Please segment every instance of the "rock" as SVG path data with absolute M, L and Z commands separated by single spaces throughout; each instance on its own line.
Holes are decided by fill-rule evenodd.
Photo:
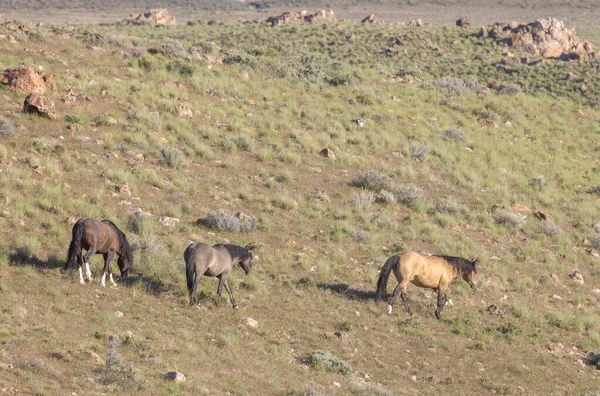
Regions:
M 310 23 L 318 21 L 333 23 L 337 22 L 337 19 L 334 14 L 333 10 L 321 10 L 312 14 L 308 14 L 304 15 L 304 21 Z
M 339 383 L 334 381 L 333 383 L 333 387 L 334 386 L 338 388 L 341 388 L 341 384 Z
M 287 24 L 291 22 L 297 21 L 301 19 L 301 15 L 298 13 L 288 12 L 284 12 L 283 14 L 276 16 L 272 16 L 267 19 L 266 22 L 267 23 L 271 24 L 273 26 L 279 26 Z
M 55 92 L 57 90 L 55 76 L 46 73 L 37 72 L 30 68 L 16 68 L 14 69 L 6 69 L 0 76 L 0 82 L 15 90 L 22 91 L 36 92 L 43 94 L 48 90 Z
M 116 311 L 115 316 L 118 318 L 120 318 L 124 316 L 124 314 L 122 312 L 118 311 Z
M 376 18 L 375 14 L 371 14 L 365 18 L 360 22 L 365 25 L 372 24 L 376 22 Z
M 415 27 L 417 27 L 424 26 L 424 22 L 421 18 L 417 18 L 419 19 L 414 20 L 410 22 L 409 22 L 408 26 Z
M 595 288 L 590 291 L 590 294 L 598 298 L 599 296 L 600 298 L 600 289 L 596 288 Z
M 180 221 L 179 219 L 170 217 L 163 216 L 158 219 L 159 223 L 167 227 L 177 227 Z
M 326 22 L 335 23 L 337 20 L 332 10 L 321 10 L 314 13 L 308 13 L 304 11 L 298 13 L 290 12 L 284 12 L 283 14 L 269 17 L 265 22 L 273 26 L 279 26 L 287 24 L 292 22 L 299 21 L 309 22 L 322 21 Z
M 517 50 L 546 58 L 555 58 L 585 60 L 595 56 L 592 46 L 581 40 L 574 30 L 567 29 L 562 21 L 555 18 L 545 18 L 529 23 L 510 22 L 512 23 L 499 22 L 494 25 L 491 36 L 498 41 L 504 43 Z
M 489 305 L 486 310 L 492 315 L 501 315 L 501 311 L 499 307 L 495 305 Z
M 91 357 L 97 364 L 105 364 L 105 362 L 97 353 L 93 351 L 88 349 L 89 350 L 85 350 L 85 353 Z
M 134 333 L 128 330 L 124 332 L 123 337 L 126 340 L 133 339 L 135 337 Z
M 166 9 L 156 9 L 137 14 L 131 14 L 129 18 L 126 19 L 121 22 L 122 25 L 131 25 L 129 24 L 138 25 L 173 25 L 177 23 L 175 17 L 170 16 Z
M 128 195 L 131 196 L 132 194 L 129 187 L 127 182 L 121 182 L 123 183 L 119 183 L 115 184 L 115 188 L 118 193 L 123 193 Z
M 246 318 L 246 325 L 253 328 L 257 328 L 259 324 L 258 325 L 258 321 L 252 318 Z
M 479 38 L 483 38 L 484 39 L 489 37 L 489 35 L 488 31 L 486 27 L 482 26 L 478 35 Z
M 584 283 L 584 279 L 582 275 L 582 274 L 577 271 L 574 271 L 573 273 L 569 275 L 569 278 L 575 282 L 581 285 L 585 284 Z
M 352 122 L 356 124 L 359 128 L 363 128 L 366 124 L 366 121 L 364 119 L 360 118 L 356 119 L 353 119 Z
M 559 280 L 559 278 L 557 274 L 553 273 L 551 274 L 551 278 L 554 282 L 558 282 Z
M 454 304 L 452 300 L 453 299 L 448 299 L 445 304 L 445 306 L 452 307 L 454 306 Z
M 462 17 L 456 21 L 456 26 L 462 27 L 465 28 L 470 27 L 471 23 L 469 18 L 465 17 Z
M 334 153 L 331 149 L 327 148 L 322 149 L 319 154 L 324 157 L 334 160 L 336 159 L 336 157 Z
M 168 139 L 158 132 L 153 132 L 152 134 L 159 142 L 163 144 L 167 144 L 169 143 Z
M 551 297 L 551 299 L 560 301 L 560 300 L 564 299 L 561 296 L 554 294 Z
M 505 288 L 501 280 L 498 276 L 490 276 L 485 280 L 484 285 L 487 287 L 496 287 L 500 290 L 505 292 Z
M 0 368 L 7 369 L 12 369 L 15 367 L 11 364 L 7 364 L 7 363 L 0 362 Z
M 543 210 L 539 210 L 539 211 L 534 213 L 534 216 L 539 219 L 544 220 L 550 220 L 551 218 L 550 214 L 547 212 Z
M 168 380 L 173 381 L 178 383 L 187 381 L 186 380 L 186 378 L 184 374 L 174 371 L 173 371 L 165 374 L 165 378 Z
M 47 117 L 53 120 L 57 118 L 56 112 L 55 105 L 53 101 L 46 98 L 43 94 L 33 91 L 26 97 L 24 102 L 23 111 L 27 113 L 36 113 Z
M 522 213 L 533 213 L 533 210 L 526 206 L 517 202 L 514 202 L 510 204 L 517 212 Z

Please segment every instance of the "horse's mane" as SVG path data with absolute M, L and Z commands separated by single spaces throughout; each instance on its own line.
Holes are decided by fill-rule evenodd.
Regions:
M 243 247 L 238 245 L 228 244 L 217 244 L 213 246 L 216 247 L 224 247 L 229 253 L 232 257 L 232 258 L 236 258 L 237 257 L 242 261 L 246 260 L 248 258 L 252 258 L 252 254 L 249 249 Z
M 119 247 L 120 251 L 119 253 L 125 256 L 130 266 L 134 265 L 133 264 L 133 257 L 131 249 L 127 239 L 125 235 L 116 225 L 116 224 L 109 220 L 106 219 L 101 221 L 112 226 L 116 231 L 118 238 Z
M 471 261 L 467 259 L 461 257 L 449 256 L 439 255 L 441 256 L 435 256 L 443 259 L 453 266 L 456 271 L 462 274 L 467 272 L 467 274 L 471 272 L 476 273 L 476 264 L 475 266 L 476 261 Z

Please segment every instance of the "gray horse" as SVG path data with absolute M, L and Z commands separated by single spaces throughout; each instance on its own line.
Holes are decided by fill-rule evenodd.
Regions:
M 250 274 L 252 270 L 252 253 L 247 249 L 238 245 L 226 244 L 217 244 L 212 247 L 203 243 L 192 243 L 185 249 L 184 256 L 186 267 L 187 286 L 190 299 L 190 305 L 194 305 L 197 301 L 196 295 L 196 291 L 199 280 L 202 275 L 213 277 L 217 277 L 219 280 L 215 305 L 219 306 L 223 285 L 230 296 L 230 301 L 235 309 L 237 306 L 230 287 L 227 280 L 235 264 L 239 263 L 246 273 Z

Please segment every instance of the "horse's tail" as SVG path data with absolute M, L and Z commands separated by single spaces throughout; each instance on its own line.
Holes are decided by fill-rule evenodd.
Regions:
M 399 255 L 394 255 L 387 260 L 383 266 L 381 270 L 377 285 L 377 288 L 375 298 L 376 301 L 379 301 L 385 298 L 387 287 L 388 280 L 391 272 L 393 268 L 397 266 L 400 262 L 400 258 Z
M 77 259 L 81 253 L 81 243 L 85 230 L 85 226 L 82 221 L 78 221 L 74 226 L 72 230 L 72 239 L 69 246 L 68 257 L 66 262 L 65 269 L 74 269 L 78 267 Z
M 189 246 L 186 250 L 184 254 L 184 258 L 186 263 L 186 272 L 187 286 L 188 292 L 190 299 L 190 304 L 192 304 L 194 300 L 193 294 L 198 281 L 196 270 L 195 259 L 195 247 Z

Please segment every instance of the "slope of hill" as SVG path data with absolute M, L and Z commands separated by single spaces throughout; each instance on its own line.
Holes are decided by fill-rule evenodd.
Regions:
M 56 102 L 57 121 L 21 112 L 26 93 L 0 85 L 3 107 L 0 122 L 0 290 L 0 386 L 10 393 L 59 394 L 129 393 L 134 394 L 414 394 L 423 393 L 578 394 L 599 389 L 594 361 L 600 341 L 600 312 L 597 308 L 600 231 L 595 227 L 600 179 L 597 161 L 599 124 L 597 60 L 582 63 L 548 60 L 512 68 L 498 67 L 510 51 L 499 43 L 476 37 L 477 29 L 431 26 L 337 24 L 296 24 L 276 28 L 230 21 L 170 27 L 31 25 L 6 22 L 0 28 L 0 70 L 24 66 L 55 75 L 59 91 L 45 95 Z M 477 292 L 459 280 L 451 286 L 452 304 L 441 321 L 434 319 L 434 294 L 410 285 L 414 317 L 397 308 L 390 316 L 372 297 L 381 265 L 393 253 L 406 250 L 480 258 Z M 80 286 L 76 274 L 62 271 L 74 218 L 112 218 L 127 234 L 135 250 L 135 272 L 114 288 L 99 288 L 100 255 L 92 259 L 94 282 Z M 246 277 L 236 268 L 231 282 L 240 308 L 214 307 L 215 279 L 202 280 L 199 306 L 188 307 L 182 253 L 189 242 L 253 244 L 257 257 L 253 275 Z M 221 211 L 257 218 L 258 229 L 241 234 L 207 227 L 207 215 Z M 327 350 L 353 367 L 348 376 L 310 367 L 308 356 L 315 350 Z M 173 369 L 185 374 L 188 380 L 178 384 L 163 379 Z M 178 227 L 168 227 L 158 221 L 163 215 L 180 219 Z M 514 201 L 546 216 L 516 212 Z M 328 147 L 336 158 L 318 154 Z M 134 215 L 142 209 L 149 217 Z

